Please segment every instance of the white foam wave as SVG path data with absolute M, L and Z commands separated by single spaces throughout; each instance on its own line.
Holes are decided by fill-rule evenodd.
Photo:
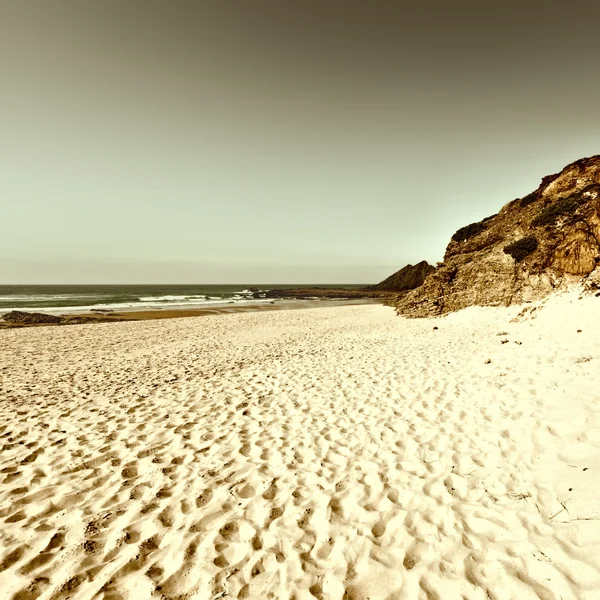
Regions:
M 0 296 L 0 301 L 24 301 L 37 302 L 57 300 L 71 300 L 74 295 L 58 295 L 49 294 L 45 295 L 12 295 Z M 78 293 L 77 298 L 101 298 L 102 295 L 91 294 L 87 295 L 79 295 Z
M 111 310 L 115 312 L 143 310 L 154 310 L 180 308 L 203 308 L 207 306 L 214 306 L 234 304 L 259 304 L 271 301 L 267 299 L 256 299 L 239 297 L 238 299 L 208 298 L 204 297 L 203 299 L 192 299 L 172 301 L 156 300 L 158 301 L 110 303 L 88 305 L 53 307 L 9 307 L 0 309 L 0 315 L 15 310 L 24 310 L 28 312 L 38 312 L 52 314 L 62 314 L 85 313 L 100 310 Z
M 158 302 L 156 301 L 172 302 L 186 300 L 202 300 L 206 299 L 206 295 L 165 295 L 161 296 L 156 296 L 140 297 L 139 300 L 141 302 Z

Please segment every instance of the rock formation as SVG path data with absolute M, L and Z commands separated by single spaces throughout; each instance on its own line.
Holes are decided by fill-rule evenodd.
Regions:
M 272 289 L 265 292 L 265 298 L 282 298 L 305 299 L 321 298 L 336 299 L 351 299 L 380 298 L 391 297 L 391 294 L 383 291 L 369 291 L 364 288 L 360 289 L 332 288 L 311 287 L 309 288 Z
M 294 298 L 298 299 L 319 298 L 341 299 L 380 298 L 391 299 L 394 293 L 413 289 L 421 285 L 426 276 L 435 269 L 424 260 L 415 265 L 408 265 L 378 284 L 357 289 L 337 288 L 322 288 L 318 287 L 286 289 L 274 289 L 266 291 L 265 298 Z
M 539 299 L 554 289 L 569 283 L 583 280 L 593 288 L 600 279 L 600 155 L 575 161 L 557 174 L 544 177 L 540 185 L 534 192 L 506 204 L 499 213 L 460 229 L 454 234 L 446 250 L 444 259 L 419 288 L 399 295 L 394 302 L 398 313 L 412 317 L 439 315 L 474 305 L 506 305 Z
M 115 315 L 100 314 L 88 315 L 67 315 L 59 316 L 43 313 L 18 311 L 14 310 L 0 316 L 0 326 L 5 327 L 17 327 L 43 325 L 68 325 L 92 323 L 122 321 L 124 318 L 115 318 Z
M 399 292 L 414 289 L 422 285 L 427 275 L 434 271 L 434 267 L 428 264 L 427 261 L 422 261 L 415 265 L 407 265 L 383 281 L 378 284 L 363 288 L 367 291 Z
M 58 316 L 41 313 L 32 313 L 20 311 L 12 311 L 1 316 L 3 320 L 10 323 L 37 324 L 57 324 L 62 322 L 62 318 Z

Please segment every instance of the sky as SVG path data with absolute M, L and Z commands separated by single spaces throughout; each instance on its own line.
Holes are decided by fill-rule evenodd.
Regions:
M 600 153 L 600 2 L 467 1 L 241 0 L 142 0 L 0 0 L 0 283 L 373 283 L 409 263 L 441 261 L 450 236 L 460 227 L 497 212 L 506 203 L 537 188 L 541 178 L 582 157 Z

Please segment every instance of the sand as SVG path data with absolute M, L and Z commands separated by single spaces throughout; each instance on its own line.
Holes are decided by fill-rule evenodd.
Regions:
M 5 330 L 0 333 L 0 599 L 197 599 L 238 598 L 387 600 L 508 599 L 600 599 L 600 299 L 570 292 L 527 308 L 472 308 L 438 319 L 408 320 L 379 305 L 209 316 L 196 318 Z
M 308 300 L 304 299 L 296 300 L 286 299 L 261 303 L 235 304 L 228 304 L 217 306 L 208 306 L 193 308 L 155 308 L 151 310 L 141 310 L 129 309 L 117 311 L 113 310 L 105 310 L 90 312 L 63 312 L 59 309 L 30 308 L 24 310 L 29 313 L 40 311 L 49 313 L 66 318 L 67 322 L 60 323 L 61 326 L 66 325 L 78 324 L 77 319 L 94 323 L 131 320 L 146 320 L 184 318 L 210 315 L 268 311 L 291 310 L 309 308 L 371 304 L 382 304 L 385 300 L 381 298 L 357 298 L 348 300 L 330 299 Z M 56 326 L 56 323 L 36 323 L 6 322 L 1 319 L 5 309 L 0 309 L 0 329 L 7 328 L 39 327 Z

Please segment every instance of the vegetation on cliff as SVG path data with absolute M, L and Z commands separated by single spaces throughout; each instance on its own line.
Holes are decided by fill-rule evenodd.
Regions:
M 480 222 L 476 222 L 463 227 L 458 230 L 453 234 L 452 239 L 453 241 L 460 242 L 465 241 L 475 236 L 488 228 L 484 221 Z
M 535 251 L 538 246 L 537 238 L 534 236 L 526 236 L 504 247 L 503 251 L 511 256 L 518 263 Z

